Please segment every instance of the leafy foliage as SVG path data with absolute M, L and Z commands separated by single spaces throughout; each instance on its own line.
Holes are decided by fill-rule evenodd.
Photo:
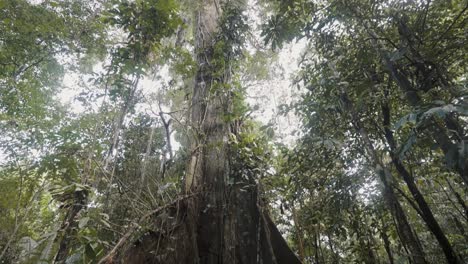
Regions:
M 248 192 L 258 186 L 260 203 L 268 202 L 270 211 L 303 263 L 417 263 L 413 249 L 420 247 L 424 263 L 462 263 L 468 261 L 468 209 L 466 200 L 468 179 L 468 117 L 467 88 L 466 1 L 321 0 L 262 0 L 261 38 L 273 49 L 253 50 L 249 42 L 255 37 L 240 1 L 221 1 L 219 26 L 208 51 L 195 55 L 193 35 L 187 30 L 194 22 L 192 11 L 197 2 L 169 0 L 43 1 L 9 0 L 0 2 L 0 201 L 0 260 L 6 263 L 95 263 L 105 256 L 130 228 L 136 229 L 130 238 L 161 232 L 170 225 L 173 216 L 165 213 L 137 222 L 141 217 L 180 198 L 188 160 L 193 154 L 186 140 L 198 132 L 188 116 L 194 103 L 189 100 L 194 77 L 202 69 L 210 88 L 205 105 L 221 100 L 222 122 L 228 129 L 221 142 L 204 142 L 212 147 L 226 146 L 231 173 L 226 180 L 227 189 Z M 299 101 L 280 110 L 294 112 L 301 120 L 299 137 L 292 147 L 277 141 L 271 124 L 263 125 L 249 117 L 254 110 L 246 102 L 249 84 L 271 78 L 270 63 L 282 47 L 298 39 L 307 42 L 292 84 L 301 91 Z M 70 79 L 76 79 L 73 85 L 80 93 L 75 99 L 84 110 L 75 112 L 62 98 L 70 88 Z M 411 234 L 401 231 L 405 225 Z
M 466 6 L 463 2 L 426 1 L 411 3 L 400 3 L 389 1 L 326 1 L 322 2 L 282 1 L 276 4 L 273 0 L 277 13 L 265 24 L 263 35 L 273 48 L 294 38 L 308 38 L 311 49 L 305 51 L 296 83 L 308 90 L 295 108 L 302 118 L 305 135 L 294 152 L 286 156 L 289 164 L 295 164 L 292 170 L 288 168 L 285 173 L 289 178 L 292 171 L 296 175 L 291 182 L 291 190 L 312 190 L 299 199 L 299 209 L 306 215 L 322 214 L 314 219 L 304 219 L 295 225 L 297 236 L 295 242 L 305 258 L 317 263 L 338 261 L 376 263 L 376 256 L 387 254 L 389 262 L 402 261 L 406 253 L 401 250 L 402 237 L 395 238 L 395 225 L 377 220 L 388 214 L 390 207 L 382 207 L 378 189 L 373 191 L 371 186 L 381 186 L 380 196 L 384 196 L 383 183 L 378 177 L 378 168 L 371 174 L 362 170 L 373 168 L 375 161 L 392 169 L 394 188 L 400 195 L 400 202 L 416 211 L 407 213 L 411 223 L 422 240 L 430 262 L 442 262 L 443 254 L 425 232 L 435 232 L 431 227 L 425 228 L 423 224 L 431 225 L 426 218 L 417 215 L 433 213 L 448 237 L 461 231 L 453 226 L 461 216 L 449 217 L 435 205 L 440 198 L 439 188 L 430 183 L 440 178 L 440 174 L 429 172 L 421 167 L 444 171 L 446 182 L 455 193 L 466 192 L 465 168 L 467 157 L 463 152 L 466 144 L 466 90 L 464 66 L 458 69 L 455 65 L 466 65 L 466 56 L 461 54 L 466 38 L 461 33 Z M 334 238 L 328 235 L 336 225 L 327 221 L 325 214 L 342 212 L 343 208 L 328 200 L 310 210 L 308 204 L 333 197 L 330 193 L 320 194 L 322 188 L 332 191 L 336 187 L 350 198 L 343 198 L 339 201 L 349 201 L 347 209 L 351 216 L 335 217 L 351 221 L 337 224 L 347 230 L 348 235 Z M 423 203 L 417 196 L 410 197 L 416 190 L 414 180 L 430 207 L 422 214 Z M 462 241 L 449 239 L 455 251 L 467 258 L 461 249 Z M 344 185 L 328 184 L 319 180 L 323 178 L 330 182 L 337 181 L 347 174 L 348 183 Z M 406 177 L 404 166 L 410 167 L 412 180 Z M 313 247 L 310 252 L 304 248 L 310 240 Z M 369 220 L 359 215 L 361 209 L 369 216 Z M 457 206 L 464 207 L 463 198 Z M 362 196 L 366 193 L 372 193 L 371 197 Z M 297 201 L 294 196 L 289 203 Z M 456 199 L 454 194 L 449 200 Z

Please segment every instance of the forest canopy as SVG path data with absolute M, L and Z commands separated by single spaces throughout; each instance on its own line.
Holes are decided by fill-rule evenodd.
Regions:
M 468 263 L 468 42 L 468 0 L 28 0 L 0 0 L 0 263 L 314 263 L 415 263 Z

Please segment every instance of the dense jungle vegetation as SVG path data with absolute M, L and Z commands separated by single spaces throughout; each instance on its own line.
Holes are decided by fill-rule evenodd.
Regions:
M 468 27 L 467 0 L 0 0 L 0 263 L 266 263 L 367 263 L 435 263 L 468 263 Z M 272 118 L 263 113 L 268 106 L 255 100 L 278 91 L 290 91 L 289 95 L 277 99 Z M 288 62 L 278 54 L 291 47 L 300 55 Z M 267 95 L 257 91 L 261 84 L 268 86 Z M 285 68 L 295 69 L 290 77 L 284 73 Z M 285 116 L 299 121 L 285 124 Z M 285 140 L 285 131 L 293 141 Z

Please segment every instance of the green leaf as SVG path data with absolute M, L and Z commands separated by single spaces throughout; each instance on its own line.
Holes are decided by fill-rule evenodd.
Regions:
M 79 222 L 78 227 L 81 228 L 85 227 L 90 219 L 90 217 L 84 217 L 80 219 Z
M 415 133 L 411 133 L 411 134 L 407 140 L 406 141 L 404 145 L 400 148 L 399 155 L 400 159 L 404 160 L 406 156 L 406 153 L 411 150 L 411 149 L 416 142 L 417 140 L 417 136 Z
M 426 119 L 432 117 L 432 116 L 436 116 L 440 118 L 443 118 L 448 114 L 457 110 L 458 109 L 451 104 L 447 104 L 447 105 L 432 108 L 427 111 L 422 115 L 422 119 Z
M 416 113 L 411 113 L 401 118 L 393 127 L 394 130 L 398 130 L 406 125 L 410 125 L 408 124 L 415 125 L 416 123 L 418 114 Z
M 393 61 L 397 61 L 403 58 L 405 55 L 407 51 L 407 48 L 402 48 L 390 54 L 390 60 Z

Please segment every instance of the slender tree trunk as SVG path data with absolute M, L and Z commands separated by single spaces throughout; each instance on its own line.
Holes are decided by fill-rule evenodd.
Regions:
M 74 195 L 72 202 L 62 223 L 60 231 L 62 234 L 57 237 L 59 242 L 59 248 L 56 255 L 54 263 L 64 264 L 69 254 L 70 245 L 73 240 L 72 238 L 76 230 L 77 223 L 76 218 L 80 211 L 86 206 L 88 193 L 85 189 L 80 191 L 75 191 L 73 195 Z
M 367 245 L 366 246 L 368 250 L 368 259 L 369 259 L 371 263 L 376 264 L 380 263 L 379 258 L 379 256 L 374 251 L 373 246 L 372 248 L 373 243 L 371 243 L 371 240 L 368 236 L 366 243 L 367 241 Z M 373 242 L 375 242 L 374 240 Z
M 386 227 L 384 222 L 382 220 L 382 225 L 381 236 L 384 243 L 384 247 L 387 254 L 388 258 L 390 264 L 394 264 L 394 260 L 393 255 L 391 249 L 391 244 L 388 236 Z
M 339 263 L 339 256 L 335 251 L 334 247 L 333 246 L 333 242 L 331 232 L 327 232 L 327 236 L 328 242 L 332 256 L 332 263 L 335 264 Z
M 320 264 L 321 262 L 320 263 L 319 253 L 318 236 L 316 229 L 315 225 L 313 230 L 314 234 L 313 236 L 314 246 L 314 253 L 316 264 Z
M 296 228 L 298 244 L 299 254 L 299 259 L 302 261 L 304 261 L 304 246 L 302 229 L 301 224 L 299 221 L 296 209 L 293 203 L 292 208 L 292 214 L 295 228 Z M 333 248 L 330 249 L 333 251 Z
M 361 124 L 352 104 L 343 88 L 342 92 L 341 99 L 345 107 L 345 109 L 351 117 L 352 122 L 357 132 L 361 137 L 364 142 L 364 146 L 368 153 L 384 188 L 383 193 L 384 199 L 397 224 L 397 228 L 402 242 L 409 251 L 411 255 L 410 257 L 413 263 L 418 264 L 423 264 L 427 263 L 422 247 L 417 236 L 413 231 L 408 221 L 407 216 L 397 198 L 392 186 L 394 180 L 390 171 L 383 163 L 379 157 L 367 132 Z
M 325 256 L 323 250 L 322 241 L 321 243 L 321 238 L 320 225 L 317 225 L 317 232 L 318 242 L 318 246 L 322 262 L 322 263 L 326 263 Z
M 394 163 L 397 168 L 397 170 L 402 176 L 419 207 L 422 214 L 421 216 L 425 222 L 430 231 L 433 233 L 442 249 L 449 264 L 450 263 L 459 263 L 457 256 L 452 247 L 449 241 L 445 235 L 442 229 L 435 218 L 429 206 L 422 195 L 414 182 L 414 179 L 404 167 L 398 159 L 394 159 Z
M 363 262 L 366 264 L 374 264 L 374 263 L 370 257 L 368 245 L 366 245 L 361 234 L 360 229 L 361 228 L 359 225 L 358 220 L 354 220 L 354 226 L 356 234 L 356 238 L 359 243 L 359 254 L 362 261 Z
M 455 166 L 448 168 L 458 173 L 464 182 L 468 185 L 468 159 L 458 152 L 451 153 L 452 149 L 457 149 L 457 145 L 466 146 L 467 139 L 463 128 L 451 115 L 447 115 L 444 119 L 446 127 L 438 122 L 434 122 L 428 129 L 429 134 L 434 138 L 439 148 L 441 149 L 445 156 L 454 155 L 453 159 L 457 161 Z M 374 31 L 367 27 L 365 28 L 371 38 L 374 47 L 383 60 L 383 65 L 389 72 L 391 77 L 404 94 L 409 104 L 413 107 L 417 108 L 422 105 L 422 101 L 421 96 L 418 95 L 419 89 L 413 86 L 410 81 L 412 79 L 406 74 L 401 69 L 388 55 L 381 46 L 379 42 L 381 38 Z M 423 79 L 429 80 L 433 78 L 428 75 L 431 71 L 425 69 L 427 66 L 421 63 L 420 67 L 424 68 L 423 72 L 425 72 Z M 446 134 L 447 127 L 450 130 L 455 131 L 459 135 L 452 138 Z M 433 86 L 426 87 L 422 92 L 427 92 Z M 439 83 L 446 83 L 446 81 L 438 78 Z M 409 35 L 401 35 L 402 38 L 408 39 Z M 424 58 L 419 57 L 420 61 L 425 61 Z M 408 28 L 406 28 L 405 32 L 410 33 Z M 457 162 L 460 160 L 464 160 L 464 162 Z M 365 26 L 366 22 L 362 21 L 362 22 Z M 403 30 L 399 30 L 400 35 Z M 421 55 L 414 54 L 417 57 Z
M 452 219 L 455 224 L 455 225 L 459 231 L 459 233 L 463 235 L 465 242 L 468 246 L 468 231 L 467 233 L 463 225 L 459 220 L 453 213 L 452 215 Z
M 369 234 L 367 234 L 368 228 L 362 225 L 361 220 L 362 215 L 354 207 L 352 208 L 353 216 L 354 217 L 350 217 L 350 220 L 354 229 L 355 235 L 356 233 L 356 238 L 359 243 L 359 252 L 362 262 L 369 264 L 378 264 L 377 260 L 368 239 Z
M 444 253 L 448 263 L 459 263 L 457 256 L 439 224 L 435 218 L 429 206 L 416 185 L 413 177 L 405 167 L 395 152 L 396 148 L 396 143 L 391 130 L 390 129 L 390 109 L 387 103 L 382 104 L 383 121 L 385 136 L 390 147 L 390 155 L 398 173 L 402 177 L 410 191 L 419 208 L 420 213 L 427 226 L 436 238 Z
M 171 123 L 172 119 L 166 120 L 166 119 L 163 112 L 162 113 L 162 108 L 160 102 L 158 102 L 159 110 L 160 110 L 159 115 L 163 124 L 165 130 L 166 142 L 166 148 L 165 148 L 169 155 L 171 161 L 172 159 L 173 161 L 173 154 L 171 140 L 171 136 L 172 132 L 170 128 Z
M 140 196 L 144 185 L 146 180 L 147 166 L 149 162 L 149 158 L 151 153 L 153 138 L 155 130 L 155 128 L 154 127 L 150 127 L 150 132 L 149 137 L 147 142 L 145 154 L 141 165 L 141 168 L 140 175 L 141 173 L 140 182 L 137 192 L 138 192 L 138 196 Z
M 463 209 L 464 216 L 466 221 L 468 222 L 468 207 L 465 202 L 465 201 L 458 192 L 457 192 L 448 179 L 446 179 L 446 181 L 451 191 L 455 196 L 459 204 Z M 448 194 L 447 195 L 448 197 Z
M 389 58 L 385 54 L 384 57 L 385 65 L 390 72 L 392 77 L 405 94 L 408 101 L 414 107 L 419 107 L 421 104 L 421 98 L 417 95 L 417 91 L 411 85 L 407 77 L 402 74 L 398 69 L 395 63 L 391 62 Z M 464 140 L 457 138 L 457 142 L 453 143 L 449 136 L 447 136 L 445 132 L 446 128 L 438 122 L 433 122 L 435 123 L 428 128 L 429 132 L 436 142 L 439 147 L 446 156 L 449 155 L 452 149 L 457 149 L 457 144 L 466 144 Z M 455 170 L 460 176 L 467 185 L 468 183 L 468 161 L 462 162 L 464 163 L 456 162 L 454 168 L 449 169 Z M 445 119 L 445 123 L 458 126 L 457 122 L 452 118 L 452 117 L 448 116 Z M 456 160 L 460 159 L 458 152 L 455 152 L 455 156 L 454 159 Z M 459 134 L 463 136 L 463 132 Z
M 367 238 L 367 246 L 369 250 L 369 256 L 376 264 L 381 262 L 380 259 L 381 259 L 379 255 L 378 251 L 375 250 L 376 244 L 377 246 L 377 241 L 376 241 L 371 229 L 371 226 L 367 226 L 366 224 Z
M 172 119 L 166 120 L 160 104 L 160 102 L 158 102 L 159 106 L 159 111 L 160 109 L 159 115 L 163 124 L 165 132 L 166 139 L 166 143 L 165 150 L 162 157 L 162 160 L 160 168 L 160 174 L 162 179 L 164 179 L 165 175 L 165 174 L 174 158 L 172 149 L 171 136 L 172 132 L 170 128 L 171 123 Z M 169 154 L 169 160 L 167 160 L 167 154 Z
M 116 159 L 115 154 L 119 146 L 119 140 L 125 120 L 127 114 L 130 108 L 133 103 L 138 86 L 141 76 L 137 74 L 131 85 L 128 96 L 125 100 L 123 104 L 122 108 L 117 119 L 115 120 L 112 143 L 104 161 L 104 169 L 110 173 L 110 178 L 108 183 L 108 187 L 105 193 L 106 198 L 104 205 L 104 210 L 107 211 L 111 206 L 112 200 L 110 196 L 112 188 L 114 181 L 116 166 Z
M 402 242 L 408 250 L 410 254 L 409 258 L 411 259 L 413 263 L 428 263 L 425 259 L 425 255 L 417 236 L 413 231 L 409 223 L 406 215 L 393 190 L 389 187 L 384 187 L 384 196 L 391 211 L 395 219 L 397 224 L 397 228 Z M 389 175 L 389 171 L 385 170 L 383 174 Z M 387 183 L 383 185 L 389 185 Z

